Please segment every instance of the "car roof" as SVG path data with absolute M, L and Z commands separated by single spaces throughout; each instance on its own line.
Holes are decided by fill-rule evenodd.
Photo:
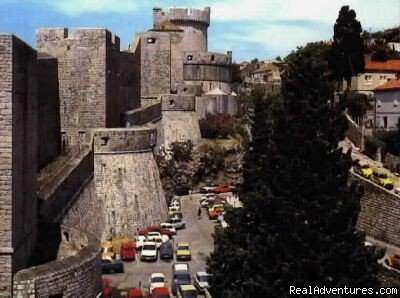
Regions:
M 177 263 L 173 264 L 173 267 L 175 271 L 187 271 L 189 269 L 189 265 L 185 263 Z
M 184 290 L 196 290 L 196 288 L 192 285 L 180 285 L 181 289 Z
M 158 287 L 153 289 L 153 293 L 158 294 L 169 294 L 169 291 L 167 287 Z
M 147 241 L 143 244 L 146 245 L 156 245 L 156 242 L 152 241 Z
M 165 275 L 162 273 L 152 273 L 151 276 L 151 278 L 157 277 L 161 277 L 165 278 Z
M 176 245 L 179 246 L 189 246 L 189 243 L 187 242 L 180 242 Z
M 208 276 L 212 275 L 204 271 L 200 271 L 195 273 L 198 275 L 201 276 Z

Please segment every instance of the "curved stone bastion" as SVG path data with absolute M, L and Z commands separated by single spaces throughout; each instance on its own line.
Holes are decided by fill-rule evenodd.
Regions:
M 163 191 L 158 168 L 153 152 L 157 139 L 157 131 L 154 125 L 125 128 L 99 129 L 94 130 L 94 171 L 97 199 L 102 208 L 104 225 L 103 233 L 101 237 L 103 241 L 112 237 L 121 236 L 133 237 L 139 228 L 164 221 L 167 216 L 167 208 L 165 196 Z
M 20 271 L 15 274 L 13 279 L 13 297 L 90 297 L 94 297 L 101 292 L 101 257 L 99 241 L 92 235 L 64 225 L 60 226 L 60 236 L 61 240 L 58 251 L 57 260 L 34 267 L 31 267 Z

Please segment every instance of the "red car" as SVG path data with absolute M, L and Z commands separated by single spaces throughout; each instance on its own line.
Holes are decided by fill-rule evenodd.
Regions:
M 111 280 L 108 278 L 102 278 L 102 293 L 101 297 L 104 298 L 111 298 L 112 296 L 112 290 L 110 286 Z
M 120 254 L 121 258 L 121 260 L 125 261 L 126 260 L 135 260 L 136 251 L 135 250 L 135 246 L 133 242 L 129 242 L 127 243 L 123 243 L 121 246 Z
M 166 229 L 161 229 L 160 232 L 161 235 L 167 235 L 170 239 L 176 234 L 170 230 Z
M 232 188 L 228 185 L 221 185 L 217 187 L 214 191 L 216 193 L 222 193 L 231 192 L 232 190 Z
M 126 298 L 144 298 L 143 291 L 140 289 L 134 288 L 136 289 L 130 289 L 127 293 Z
M 154 288 L 151 295 L 151 298 L 170 298 L 170 296 L 169 291 L 167 287 L 157 287 L 159 288 Z
M 147 229 L 142 229 L 138 231 L 138 235 L 145 236 L 147 235 L 148 231 Z
M 149 226 L 147 229 L 148 232 L 160 232 L 161 228 L 159 225 L 152 225 L 154 226 Z

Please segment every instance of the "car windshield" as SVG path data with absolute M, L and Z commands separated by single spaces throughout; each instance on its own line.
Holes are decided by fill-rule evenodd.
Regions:
M 179 247 L 178 245 L 178 250 L 189 250 L 189 246 L 184 245 L 180 245 Z
M 183 298 L 197 298 L 197 292 L 194 290 L 187 290 L 182 293 L 183 294 Z
M 387 179 L 387 174 L 379 174 L 379 178 L 386 179 Z
M 156 246 L 154 245 L 144 245 L 143 248 L 143 250 L 156 250 Z
M 174 279 L 181 281 L 186 281 L 184 282 L 189 281 L 190 283 L 190 275 L 185 273 L 181 274 L 174 274 Z
M 198 276 L 199 283 L 200 282 L 208 282 L 208 280 L 209 276 L 207 275 L 202 275 Z
M 364 169 L 368 169 L 371 168 L 367 165 L 361 165 L 361 168 Z
M 164 281 L 165 281 L 163 277 L 153 277 L 151 280 L 152 283 L 164 283 Z

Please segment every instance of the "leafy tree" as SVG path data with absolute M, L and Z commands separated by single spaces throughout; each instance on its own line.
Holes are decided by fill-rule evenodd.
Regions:
M 364 72 L 363 42 L 361 38 L 362 28 L 360 22 L 356 18 L 356 12 L 348 7 L 350 6 L 342 6 L 339 12 L 339 15 L 334 26 L 334 34 L 330 62 L 330 66 L 333 71 L 334 79 L 339 80 L 345 79 L 349 87 L 351 82 L 351 77 Z
M 361 122 L 360 121 L 369 109 L 373 108 L 372 107 L 370 100 L 367 95 L 361 93 L 353 92 L 348 92 L 344 94 L 343 103 L 347 109 L 348 113 L 352 118 L 357 120 L 357 122 Z
M 365 237 L 355 227 L 360 206 L 360 194 L 355 186 L 348 186 L 348 171 L 352 163 L 349 154 L 345 155 L 337 148 L 338 142 L 344 138 L 347 125 L 342 106 L 333 104 L 333 80 L 327 64 L 329 49 L 324 43 L 315 43 L 299 49 L 286 58 L 287 66 L 282 83 L 282 97 L 265 101 L 260 98 L 256 101 L 253 130 L 253 139 L 245 160 L 243 185 L 239 195 L 244 207 L 227 212 L 226 220 L 230 226 L 223 230 L 217 230 L 214 236 L 215 248 L 208 261 L 208 270 L 213 274 L 210 291 L 214 297 L 289 297 L 289 286 L 305 287 L 310 285 L 333 287 L 348 286 L 357 287 L 378 285 L 376 274 L 380 267 L 375 249 L 364 245 Z
M 205 118 L 199 120 L 199 124 L 202 136 L 205 138 L 227 138 L 228 135 L 232 134 L 233 130 L 233 119 L 231 115 L 223 113 L 218 113 L 214 114 L 207 114 Z

